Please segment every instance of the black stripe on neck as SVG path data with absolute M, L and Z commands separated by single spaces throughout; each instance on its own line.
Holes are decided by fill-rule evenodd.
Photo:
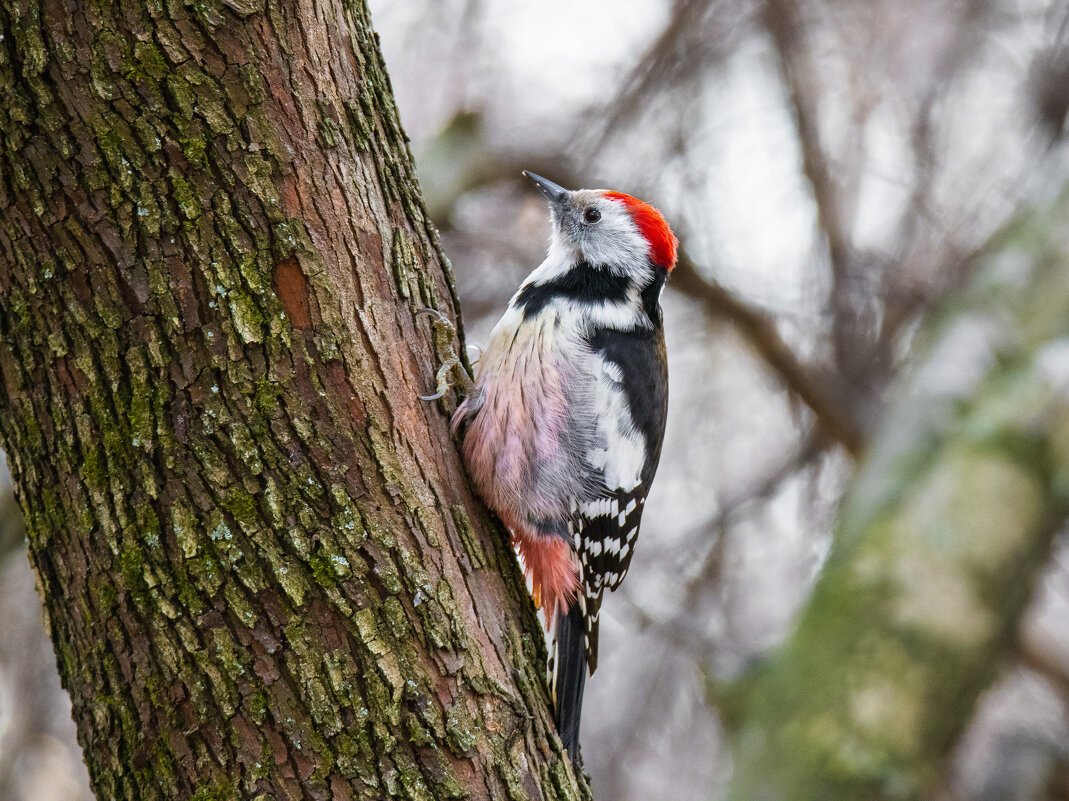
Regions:
M 659 302 L 661 293 L 667 279 L 668 273 L 667 269 L 661 266 L 655 265 L 651 263 L 651 268 L 655 279 L 642 291 L 641 296 L 644 310 L 653 324 L 655 328 L 660 328 L 662 321 L 662 316 Z
M 552 299 L 559 298 L 591 303 L 626 300 L 630 280 L 626 277 L 617 275 L 602 267 L 595 267 L 584 261 L 577 264 L 565 273 L 547 282 L 540 284 L 528 284 L 522 287 L 515 301 L 515 306 L 523 310 L 525 320 L 537 315 Z

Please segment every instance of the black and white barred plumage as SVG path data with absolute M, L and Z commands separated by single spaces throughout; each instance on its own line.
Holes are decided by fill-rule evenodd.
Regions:
M 667 409 L 667 369 L 659 298 L 675 260 L 676 240 L 658 211 L 629 196 L 602 190 L 568 191 L 540 177 L 527 174 L 550 200 L 554 229 L 547 259 L 531 274 L 509 304 L 476 368 L 476 391 L 457 409 L 457 423 L 465 422 L 464 451 L 469 469 L 485 499 L 510 527 L 550 626 L 556 621 L 553 687 L 560 737 L 574 760 L 578 754 L 578 730 L 584 679 L 597 665 L 598 620 L 603 593 L 619 586 L 631 563 L 645 501 L 659 461 Z

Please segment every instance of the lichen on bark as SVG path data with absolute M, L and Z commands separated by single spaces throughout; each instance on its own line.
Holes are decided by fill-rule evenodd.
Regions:
M 506 541 L 469 490 L 443 414 L 417 397 L 434 380 L 434 352 L 422 305 L 459 315 L 448 265 L 425 213 L 367 9 L 362 2 L 237 2 L 5 0 L 0 9 L 0 441 L 9 456 L 58 659 L 97 796 L 116 799 L 585 798 L 589 793 L 560 750 L 548 709 L 538 628 Z
M 1015 645 L 1015 626 L 1030 596 L 1033 581 L 1069 511 L 1069 235 L 1064 222 L 1069 211 L 1069 189 L 1049 207 L 1031 210 L 990 244 L 977 271 L 975 284 L 947 309 L 927 344 L 928 356 L 900 390 L 900 397 L 853 483 L 841 514 L 832 553 L 793 637 L 761 672 L 746 682 L 733 702 L 741 708 L 734 799 L 920 799 L 929 797 L 978 698 Z

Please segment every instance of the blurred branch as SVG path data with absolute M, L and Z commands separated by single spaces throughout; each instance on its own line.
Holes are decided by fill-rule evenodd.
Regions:
M 724 52 L 722 40 L 726 38 L 725 25 L 720 24 L 713 28 L 705 24 L 714 6 L 723 5 L 714 0 L 676 0 L 670 18 L 661 33 L 635 64 L 610 102 L 606 104 L 604 117 L 596 123 L 589 151 L 594 154 L 600 151 L 614 132 L 631 123 L 644 111 L 648 109 L 651 99 L 691 79 L 707 67 L 708 63 Z M 589 117 L 582 116 L 583 124 L 589 126 Z
M 1066 134 L 1066 122 L 1069 117 L 1069 8 L 1057 3 L 1048 10 L 1050 17 L 1046 22 L 1046 29 L 1056 31 L 1049 46 L 1037 53 L 1029 69 L 1028 88 L 1037 120 L 1045 131 L 1052 145 Z M 1060 13 L 1061 19 L 1054 19 Z
M 894 269 L 883 271 L 880 293 L 884 300 L 884 314 L 879 333 L 879 349 L 890 352 L 903 327 L 912 321 L 924 319 L 928 313 L 967 281 L 976 252 L 965 252 L 956 242 L 955 232 L 947 229 L 947 220 L 932 205 L 940 172 L 934 136 L 937 132 L 933 117 L 939 102 L 946 96 L 955 79 L 979 50 L 977 39 L 979 31 L 986 31 L 985 19 L 993 12 L 991 0 L 969 0 L 954 7 L 958 17 L 946 46 L 940 49 L 931 76 L 912 116 L 909 141 L 913 163 L 913 187 L 893 239 L 901 244 L 901 263 Z M 934 261 L 943 268 L 933 273 L 924 268 Z M 918 274 L 925 277 L 925 286 L 917 286 Z
M 823 91 L 818 65 L 814 60 L 815 47 L 807 39 L 802 13 L 805 6 L 792 0 L 764 0 L 762 17 L 776 53 L 782 82 L 795 126 L 803 173 L 811 189 L 816 209 L 817 225 L 826 242 L 831 279 L 828 305 L 831 317 L 831 341 L 836 369 L 843 382 L 838 397 L 849 398 L 855 421 L 876 419 L 882 410 L 882 392 L 889 377 L 884 356 L 873 334 L 876 315 L 860 304 L 870 295 L 861 289 L 858 280 L 863 277 L 863 266 L 856 263 L 852 247 L 851 214 L 844 210 L 847 195 L 856 196 L 858 163 L 832 162 L 821 138 L 819 114 Z M 868 115 L 870 99 L 860 95 L 855 100 L 855 119 L 858 123 Z M 855 152 L 859 152 L 864 137 L 855 136 Z M 837 176 L 836 172 L 854 174 L 854 180 Z
M 970 717 L 975 703 L 1016 645 L 1014 633 L 1055 535 L 1069 514 L 1064 478 L 1069 472 L 1069 356 L 1065 345 L 1069 332 L 1069 188 L 1050 208 L 1032 212 L 1004 231 L 978 271 L 973 291 L 943 316 L 943 330 L 877 438 L 844 506 L 831 556 L 793 637 L 765 669 L 740 688 L 735 702 L 742 711 L 733 798 L 777 800 L 923 799 L 939 778 L 945 759 Z
M 703 276 L 687 255 L 682 253 L 669 286 L 682 293 L 701 300 L 710 314 L 730 322 L 770 368 L 780 376 L 787 388 L 798 396 L 813 411 L 826 434 L 844 446 L 851 455 L 857 457 L 864 447 L 864 433 L 845 399 L 850 397 L 849 389 L 833 375 L 801 362 L 779 334 L 773 320 L 765 313 L 743 302 L 718 283 Z
M 691 673 L 694 665 L 704 674 L 715 660 L 720 643 L 708 632 L 708 607 L 705 601 L 707 592 L 724 587 L 722 579 L 728 526 L 743 508 L 774 495 L 787 479 L 806 467 L 825 449 L 826 441 L 810 434 L 802 444 L 771 472 L 755 481 L 751 487 L 727 502 L 714 518 L 700 525 L 705 534 L 704 540 L 711 541 L 698 570 L 686 583 L 674 614 L 669 619 L 662 619 L 635 602 L 625 593 L 626 611 L 631 616 L 635 633 L 650 631 L 668 647 L 658 650 L 660 657 L 647 674 L 645 691 L 636 695 L 642 699 L 630 705 L 627 719 L 617 726 L 621 734 L 613 740 L 613 759 L 625 759 L 643 746 L 650 733 L 640 722 L 657 719 L 657 710 L 672 702 L 665 690 L 677 691 L 664 677 L 671 673 L 680 673 L 680 660 L 686 660 L 686 673 Z M 688 535 L 686 540 L 693 545 L 693 536 Z
M 715 655 L 712 650 L 715 644 L 710 641 L 705 631 L 695 624 L 694 618 L 699 615 L 704 616 L 702 598 L 710 589 L 721 585 L 721 577 L 727 529 L 744 508 L 775 495 L 787 480 L 807 467 L 826 450 L 827 441 L 811 434 L 771 472 L 755 481 L 753 485 L 733 499 L 726 501 L 716 516 L 696 527 L 710 544 L 696 573 L 686 582 L 675 614 L 667 619 L 659 618 L 628 598 L 628 608 L 633 616 L 638 630 L 651 629 L 678 650 L 691 656 L 700 663 L 711 662 Z M 694 537 L 689 533 L 685 538 L 689 545 L 693 545 Z M 698 555 L 694 554 L 687 560 L 693 563 Z
M 1026 629 L 1022 634 L 1018 646 L 1017 655 L 1020 661 L 1024 666 L 1043 677 L 1057 692 L 1065 705 L 1069 708 L 1069 667 L 1048 647 Z
M 817 209 L 818 223 L 826 238 L 833 280 L 833 304 L 840 302 L 845 295 L 849 262 L 849 239 L 844 226 L 838 191 L 829 160 L 821 143 L 817 115 L 820 91 L 817 82 L 817 70 L 810 61 L 811 51 L 803 40 L 802 24 L 797 5 L 793 0 L 765 0 L 763 19 L 777 51 L 783 83 L 789 93 L 788 101 L 795 120 L 804 173 L 811 187 Z
M 635 762 L 635 755 L 647 751 L 659 733 L 655 730 L 651 731 L 650 722 L 658 719 L 657 711 L 669 708 L 678 700 L 680 684 L 687 678 L 687 674 L 680 670 L 680 664 L 671 649 L 663 649 L 651 656 L 648 671 L 649 681 L 642 699 L 625 705 L 625 713 L 616 724 L 618 735 L 611 740 L 611 752 L 606 756 L 609 763 L 625 764 Z M 598 784 L 598 798 L 617 799 L 625 797 L 624 788 L 613 784 Z M 619 775 L 610 774 L 609 779 L 619 781 Z M 666 780 L 665 787 L 671 787 L 672 783 Z
M 762 477 L 757 479 L 748 489 L 725 501 L 717 515 L 700 527 L 710 532 L 717 532 L 733 523 L 744 508 L 758 501 L 767 500 L 779 492 L 785 482 L 809 466 L 813 461 L 827 450 L 828 440 L 811 431 L 782 461 L 779 465 Z M 699 574 L 707 571 L 703 569 Z

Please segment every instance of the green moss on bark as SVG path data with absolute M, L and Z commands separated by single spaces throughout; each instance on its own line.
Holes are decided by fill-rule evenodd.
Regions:
M 50 0 L 22 0 L 17 14 L 0 1 L 0 257 L 12 266 L 0 281 L 0 432 L 26 514 L 32 557 L 45 591 L 60 670 L 69 689 L 94 788 L 101 797 L 128 798 L 434 798 L 506 792 L 505 783 L 535 788 L 563 758 L 553 743 L 539 650 L 513 628 L 536 625 L 507 544 L 489 535 L 484 512 L 471 498 L 444 421 L 410 395 L 405 372 L 434 354 L 406 307 L 456 304 L 449 270 L 425 215 L 366 8 L 356 1 L 339 11 L 246 0 L 191 5 L 129 2 L 60 8 Z M 548 782 L 538 792 L 545 799 L 585 797 L 581 785 Z M 278 265 L 294 261 L 301 280 L 279 281 Z M 487 732 L 506 729 L 524 734 L 508 742 Z M 478 619 L 489 614 L 502 620 L 485 631 Z
M 743 713 L 734 797 L 780 799 L 927 798 L 938 782 L 945 758 L 972 714 L 973 706 L 1015 644 L 1015 628 L 1055 532 L 1069 512 L 1065 478 L 1069 465 L 1063 436 L 1069 425 L 1064 363 L 1050 357 L 1069 338 L 1069 236 L 1063 222 L 1069 212 L 1068 192 L 1049 209 L 1035 211 L 1009 230 L 991 250 L 970 293 L 958 303 L 932 341 L 929 363 L 917 372 L 860 473 L 846 503 L 832 554 L 794 636 L 762 673 L 741 688 Z M 948 393 L 939 372 L 971 350 L 974 379 Z

